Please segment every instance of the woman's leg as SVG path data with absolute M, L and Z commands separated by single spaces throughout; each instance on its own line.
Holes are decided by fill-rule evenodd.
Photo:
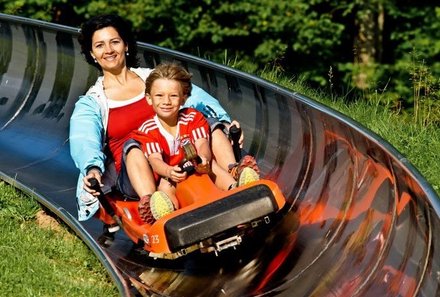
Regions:
M 212 151 L 215 159 L 220 167 L 227 171 L 230 164 L 236 163 L 233 151 L 232 146 L 228 138 L 221 129 L 215 129 L 212 133 Z

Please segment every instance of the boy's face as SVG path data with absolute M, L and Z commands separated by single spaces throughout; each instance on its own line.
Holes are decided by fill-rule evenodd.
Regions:
M 150 94 L 146 94 L 147 101 L 153 108 L 156 113 L 160 119 L 167 121 L 168 120 L 176 120 L 180 109 L 181 105 L 183 105 L 186 98 L 187 97 L 183 95 L 183 91 L 181 85 L 178 81 L 174 80 L 166 79 L 157 79 L 152 83 Z

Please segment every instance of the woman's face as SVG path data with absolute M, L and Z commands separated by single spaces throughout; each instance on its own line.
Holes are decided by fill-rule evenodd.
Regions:
M 127 46 L 117 31 L 114 27 L 106 27 L 99 30 L 95 31 L 92 37 L 92 45 L 91 54 L 104 71 L 121 70 L 126 64 L 125 55 L 128 48 Z

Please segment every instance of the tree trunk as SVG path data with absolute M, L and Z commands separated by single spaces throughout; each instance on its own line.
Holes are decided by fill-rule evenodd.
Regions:
M 356 15 L 355 24 L 357 28 L 357 35 L 354 40 L 355 60 L 354 62 L 357 70 L 354 74 L 354 82 L 356 87 L 362 90 L 364 90 L 370 87 L 371 80 L 374 69 L 375 63 L 381 60 L 382 52 L 382 39 L 384 20 L 384 12 L 382 4 L 373 2 L 361 4 Z

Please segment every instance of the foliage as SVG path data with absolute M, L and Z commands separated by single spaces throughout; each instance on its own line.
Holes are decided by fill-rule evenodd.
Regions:
M 388 95 L 392 97 L 396 105 L 403 104 L 402 109 L 412 109 L 420 101 L 430 97 L 431 102 L 434 106 L 439 104 L 440 84 L 438 78 L 440 74 L 440 6 L 421 2 L 415 3 L 401 0 L 394 3 L 389 3 L 388 10 L 388 33 L 389 42 L 383 59 L 374 79 L 379 87 L 384 87 L 384 83 L 387 83 Z M 439 116 L 436 121 L 440 121 Z
M 83 19 L 75 17 L 76 15 L 73 10 L 73 7 L 68 0 L 15 0 L 11 1 L 7 0 L 0 0 L 0 11 L 3 13 L 22 16 L 41 20 L 51 22 L 74 26 L 78 26 L 78 21 L 82 23 Z
M 117 13 L 131 21 L 138 35 L 138 40 L 206 57 L 217 62 L 223 62 L 225 52 L 234 57 L 251 72 L 266 68 L 278 67 L 295 76 L 304 78 L 312 87 L 329 88 L 331 92 L 343 96 L 349 100 L 370 99 L 378 93 L 386 93 L 396 107 L 413 113 L 417 101 L 426 103 L 430 110 L 430 116 L 436 117 L 439 98 L 439 82 L 434 79 L 440 77 L 440 6 L 436 1 L 382 0 L 365 1 L 361 0 L 277 0 L 227 0 L 223 1 L 201 0 L 186 1 L 182 0 L 138 0 L 134 1 L 120 0 L 98 0 L 70 2 L 66 0 L 18 0 L 12 1 L 0 0 L 0 9 L 4 12 L 75 26 L 94 15 L 106 13 Z M 375 35 L 374 59 L 367 65 L 359 64 L 357 58 L 360 49 L 355 44 L 360 32 L 359 25 L 367 13 L 373 17 L 372 21 L 377 22 L 382 17 L 383 28 L 378 29 Z M 414 92 L 416 73 L 422 74 L 421 68 L 414 69 L 416 63 L 427 69 L 424 86 L 418 92 Z M 357 89 L 356 78 L 363 75 L 367 78 L 367 89 Z M 329 68 L 332 73 L 331 83 L 328 78 Z M 430 101 L 423 98 L 422 93 L 430 97 Z

